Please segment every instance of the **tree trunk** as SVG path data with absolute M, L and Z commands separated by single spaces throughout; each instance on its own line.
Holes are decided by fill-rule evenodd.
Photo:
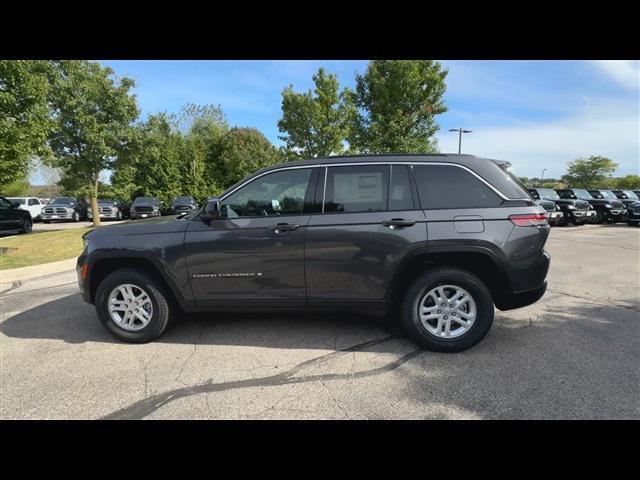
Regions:
M 98 196 L 99 176 L 95 180 L 94 190 L 91 196 L 91 206 L 93 218 L 93 224 L 95 228 L 101 226 L 98 203 L 97 200 Z

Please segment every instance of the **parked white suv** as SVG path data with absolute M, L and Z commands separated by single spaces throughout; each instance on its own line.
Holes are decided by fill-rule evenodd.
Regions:
M 38 221 L 42 220 L 42 208 L 47 204 L 42 202 L 39 198 L 35 197 L 6 197 L 10 202 L 19 204 L 19 209 L 26 210 L 30 212 L 31 216 L 34 221 Z

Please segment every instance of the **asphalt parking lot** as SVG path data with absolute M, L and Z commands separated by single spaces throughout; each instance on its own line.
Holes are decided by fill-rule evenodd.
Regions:
M 186 317 L 154 343 L 139 345 L 118 343 L 98 323 L 93 307 L 83 302 L 78 294 L 74 271 L 2 287 L 0 344 L 1 372 L 0 415 L 2 419 L 512 419 L 640 419 L 640 229 L 617 225 L 553 228 L 547 246 L 552 258 L 548 292 L 539 303 L 517 310 L 497 313 L 490 335 L 473 349 L 455 355 L 422 351 L 401 335 L 393 321 L 353 315 L 249 315 L 219 314 Z

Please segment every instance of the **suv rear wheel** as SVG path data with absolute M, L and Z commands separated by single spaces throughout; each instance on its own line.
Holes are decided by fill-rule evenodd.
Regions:
M 101 323 L 117 338 L 127 342 L 142 343 L 152 341 L 161 335 L 167 327 L 170 317 L 170 306 L 166 295 L 157 281 L 147 274 L 131 269 L 121 269 L 110 274 L 99 284 L 96 294 L 95 306 Z
M 444 352 L 456 352 L 470 348 L 482 340 L 491 328 L 494 315 L 494 308 L 491 294 L 483 282 L 471 272 L 456 267 L 441 267 L 425 273 L 414 282 L 406 293 L 401 306 L 401 317 L 404 328 L 413 339 L 430 350 Z

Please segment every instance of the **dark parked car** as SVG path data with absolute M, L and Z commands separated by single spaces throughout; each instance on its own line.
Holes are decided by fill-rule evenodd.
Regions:
M 71 221 L 78 222 L 87 218 L 88 203 L 83 198 L 65 197 L 58 197 L 50 201 L 42 210 L 42 219 L 44 223 L 49 223 L 52 221 Z
M 84 236 L 85 248 L 77 262 L 78 282 L 84 299 L 95 305 L 99 319 L 112 334 L 125 341 L 147 342 L 161 335 L 177 311 L 312 309 L 324 311 L 347 309 L 383 314 L 397 312 L 409 335 L 424 346 L 437 351 L 459 351 L 475 345 L 489 332 L 496 307 L 505 310 L 529 305 L 544 295 L 550 258 L 544 247 L 550 229 L 545 210 L 536 204 L 516 177 L 509 172 L 510 163 L 464 155 L 384 155 L 322 158 L 276 165 L 257 171 L 188 216 L 158 218 L 93 230 Z
M 132 204 L 130 208 L 130 219 L 136 219 L 161 216 L 161 203 L 156 197 L 137 197 Z
M 627 208 L 634 203 L 640 201 L 640 199 L 633 191 L 629 190 L 610 190 L 616 197 L 622 201 Z
M 626 222 L 627 216 L 626 207 L 625 203 L 616 196 L 612 191 L 603 189 L 589 189 L 588 192 L 596 199 L 601 200 L 605 200 L 606 202 L 604 206 L 606 217 L 603 219 L 609 223 Z
M 556 191 L 550 188 L 533 188 L 528 190 L 535 200 L 549 200 L 553 201 L 563 214 L 562 220 L 556 224 L 567 224 L 582 225 L 591 221 L 595 216 L 595 211 L 591 209 L 589 203 L 583 200 L 567 198 L 561 198 Z
M 580 199 L 586 201 L 592 206 L 596 213 L 594 223 L 603 223 L 605 222 L 612 223 L 618 220 L 615 219 L 621 218 L 624 208 L 623 203 L 619 200 L 611 200 L 603 198 L 596 199 L 587 189 L 563 189 L 561 190 L 556 190 L 559 196 L 564 199 Z
M 17 230 L 21 233 L 27 233 L 31 232 L 33 223 L 31 215 L 29 211 L 21 209 L 18 202 L 13 203 L 4 197 L 0 196 L 0 231 Z
M 170 214 L 179 214 L 190 213 L 198 207 L 198 205 L 194 198 L 190 196 L 180 196 L 182 197 L 177 197 L 172 200 Z
M 635 226 L 640 225 L 640 201 L 637 201 L 632 204 L 628 206 L 627 211 L 628 215 L 627 216 L 627 224 L 630 226 Z
M 128 210 L 122 202 L 114 199 L 98 199 L 98 206 L 100 218 L 102 220 L 122 220 L 128 217 Z M 87 214 L 89 220 L 92 220 L 93 216 L 91 206 L 89 206 Z

